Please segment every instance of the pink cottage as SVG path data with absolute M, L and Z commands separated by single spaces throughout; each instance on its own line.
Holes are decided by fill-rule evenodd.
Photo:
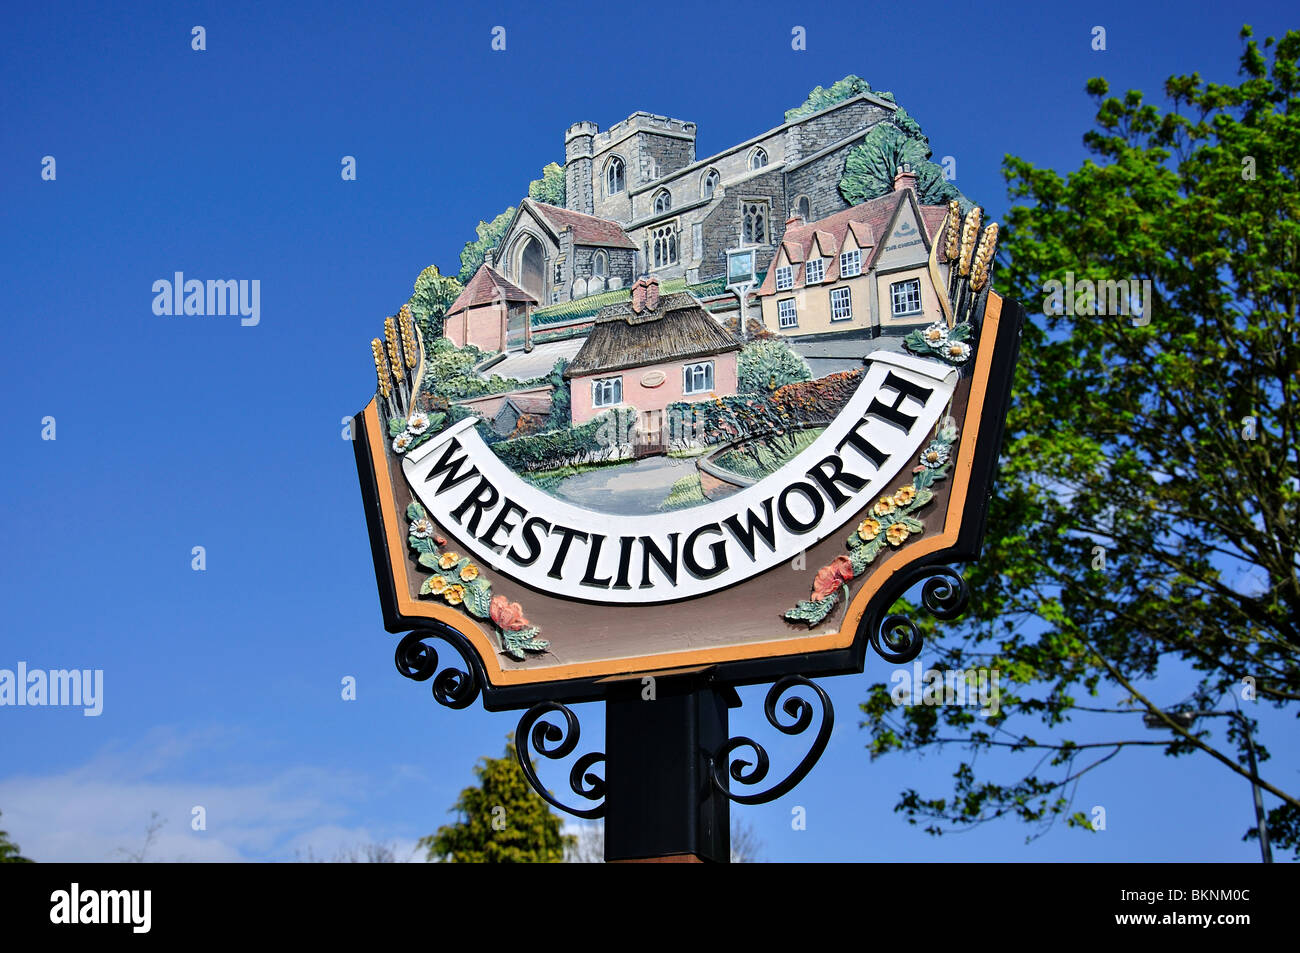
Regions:
M 657 278 L 641 279 L 632 288 L 632 300 L 606 306 L 597 314 L 590 335 L 563 375 L 571 382 L 571 414 L 576 426 L 613 407 L 632 407 L 638 411 L 637 429 L 646 436 L 664 433 L 664 411 L 670 403 L 734 395 L 737 388 L 737 356 L 742 344 L 711 317 L 689 293 L 682 292 L 661 296 Z

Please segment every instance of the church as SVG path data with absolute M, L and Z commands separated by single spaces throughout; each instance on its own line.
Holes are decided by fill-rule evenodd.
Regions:
M 689 285 L 722 275 L 728 248 L 754 247 L 759 261 L 770 260 L 781 242 L 785 222 L 794 215 L 808 223 L 849 207 L 837 187 L 847 153 L 875 125 L 898 108 L 891 100 L 865 92 L 817 112 L 791 120 L 705 159 L 696 159 L 696 124 L 640 111 L 603 131 L 594 122 L 576 122 L 565 133 L 566 209 L 524 198 L 487 264 L 542 305 L 581 299 L 589 295 L 630 286 L 635 276 L 645 273 L 664 281 L 683 278 Z

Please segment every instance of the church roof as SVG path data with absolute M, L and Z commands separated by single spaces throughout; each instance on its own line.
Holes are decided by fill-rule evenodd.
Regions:
M 631 249 L 637 248 L 617 222 L 536 201 L 530 198 L 523 200 L 553 231 L 558 240 L 558 233 L 567 227 L 573 229 L 573 240 L 575 245 L 600 246 Z
M 537 299 L 511 282 L 484 262 L 479 268 L 446 313 L 448 316 L 459 313 L 468 308 L 488 304 L 495 300 L 537 303 Z
M 670 361 L 704 357 L 741 349 L 741 343 L 702 308 L 693 296 L 685 291 L 663 296 L 654 310 L 644 309 L 638 314 L 629 300 L 608 305 L 599 312 L 587 340 L 566 369 L 564 377 L 571 378 Z

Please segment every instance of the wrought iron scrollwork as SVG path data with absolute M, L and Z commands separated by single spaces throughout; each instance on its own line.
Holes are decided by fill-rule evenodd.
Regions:
M 969 587 L 960 573 L 948 566 L 929 566 L 920 568 L 907 576 L 896 588 L 895 599 L 917 582 L 924 579 L 921 595 L 921 605 L 936 618 L 947 620 L 955 618 L 966 609 L 970 598 Z M 923 637 L 917 623 L 903 614 L 891 613 L 870 629 L 869 638 L 872 648 L 886 661 L 893 664 L 904 664 L 918 657 L 923 646 Z
M 432 692 L 437 703 L 453 709 L 464 709 L 476 700 L 480 691 L 480 682 L 472 662 L 473 652 L 460 635 L 450 628 L 440 627 L 412 631 L 401 639 L 395 652 L 395 665 L 403 676 L 416 681 L 425 681 L 433 677 Z M 464 669 L 448 666 L 439 670 L 439 658 L 435 648 L 423 640 L 437 637 L 450 645 L 459 653 Z
M 602 777 L 590 770 L 597 764 L 605 761 L 604 752 L 590 752 L 579 757 L 570 771 L 569 784 L 572 791 L 586 800 L 603 802 L 585 810 L 564 804 L 552 796 L 540 780 L 533 766 L 529 748 L 548 760 L 562 760 L 575 750 L 580 740 L 580 725 L 576 714 L 562 703 L 549 701 L 537 704 L 527 710 L 521 718 L 516 731 L 516 751 L 521 768 L 534 790 L 552 806 L 580 818 L 592 819 L 604 816 L 606 785 Z M 542 718 L 551 713 L 561 714 L 564 720 L 564 728 Z
M 714 786 L 731 800 L 741 804 L 759 804 L 777 799 L 796 787 L 817 763 L 829 742 L 834 723 L 834 710 L 829 697 L 817 684 L 802 676 L 788 675 L 777 681 L 768 691 L 764 705 L 767 722 L 785 735 L 803 734 L 811 725 L 815 714 L 814 705 L 805 698 L 791 692 L 798 687 L 806 688 L 815 693 L 822 710 L 821 724 L 809 750 L 791 773 L 783 780 L 765 791 L 753 794 L 732 793 L 726 775 L 741 785 L 760 785 L 769 773 L 770 762 L 767 752 L 761 744 L 746 736 L 732 737 L 710 760 L 710 773 Z M 728 761 L 739 748 L 750 748 L 754 755 L 753 763 L 740 758 Z M 779 707 L 791 720 L 787 725 L 781 722 L 776 708 L 786 693 L 790 693 Z

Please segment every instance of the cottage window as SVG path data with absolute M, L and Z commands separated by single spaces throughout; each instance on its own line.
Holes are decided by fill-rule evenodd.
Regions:
M 684 367 L 684 380 L 683 393 L 687 395 L 711 391 L 714 385 L 714 365 L 712 361 L 689 364 Z
M 593 274 L 598 277 L 606 277 L 608 268 L 607 254 L 603 251 L 597 251 L 594 256 L 593 261 Z
M 759 244 L 766 244 L 768 240 L 768 202 L 744 202 L 742 206 L 742 245 Z
M 764 167 L 768 164 L 768 156 L 765 150 L 761 147 L 756 147 L 751 153 L 749 157 L 748 166 L 751 171 L 755 171 Z
M 705 175 L 702 182 L 701 193 L 701 197 L 705 199 L 711 199 L 720 181 L 720 175 L 716 169 L 710 169 Z
M 891 284 L 892 315 L 896 317 L 920 313 L 922 310 L 920 280 L 915 278 Z
M 777 268 L 775 278 L 776 290 L 780 291 L 793 289 L 793 267 L 788 265 Z
M 593 407 L 607 407 L 619 404 L 622 400 L 622 377 L 601 378 L 592 382 L 592 401 Z
M 831 317 L 832 321 L 848 320 L 852 317 L 851 296 L 849 287 L 833 288 L 830 293 Z
M 654 228 L 651 233 L 652 257 L 653 268 L 660 268 L 678 263 L 678 239 L 676 222 Z
M 853 277 L 861 274 L 861 253 L 860 249 L 855 249 L 841 253 L 839 262 L 841 278 Z
M 825 277 L 825 259 L 821 258 L 815 258 L 808 261 L 806 265 L 805 280 L 805 284 L 813 284 L 822 282 Z
M 611 158 L 607 166 L 607 194 L 611 195 L 621 193 L 625 187 L 625 165 L 623 160 L 616 156 Z
M 796 303 L 794 299 L 790 298 L 778 302 L 778 325 L 780 329 L 792 328 L 797 326 L 797 316 Z
M 662 190 L 655 195 L 653 206 L 654 214 L 660 214 L 668 212 L 672 208 L 671 194 L 666 190 Z

